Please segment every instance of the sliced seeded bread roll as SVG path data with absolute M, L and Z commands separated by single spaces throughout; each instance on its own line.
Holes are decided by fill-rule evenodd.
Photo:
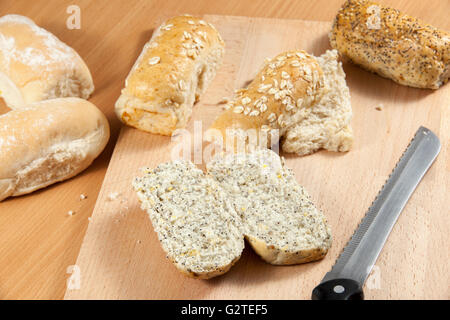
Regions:
M 244 235 L 254 249 L 266 262 L 277 265 L 299 264 L 320 259 L 324 257 L 331 245 L 331 233 L 324 216 L 314 205 L 304 188 L 297 183 L 292 171 L 284 167 L 284 161 L 273 151 L 266 149 L 247 154 L 233 154 L 214 158 L 207 166 L 208 174 L 212 175 L 233 201 L 234 208 L 241 216 L 244 226 Z
M 205 279 L 224 274 L 241 256 L 245 237 L 256 252 L 267 262 L 277 265 L 299 264 L 320 259 L 324 257 L 331 245 L 331 235 L 324 216 L 313 204 L 306 192 L 296 181 L 291 170 L 284 167 L 284 163 L 276 153 L 266 149 L 247 154 L 235 154 L 215 157 L 207 166 L 208 174 L 205 174 L 189 161 L 176 161 L 159 165 L 155 170 L 147 170 L 143 177 L 135 179 L 133 184 L 143 209 L 147 211 L 163 248 L 169 258 L 181 272 L 191 277 Z
M 136 178 L 133 184 L 143 209 L 147 211 L 162 246 L 168 257 L 181 272 L 191 277 L 206 279 L 225 273 L 239 258 L 244 247 L 244 240 L 242 234 L 242 222 L 229 202 L 225 193 L 212 178 L 207 176 L 191 162 L 178 160 L 173 162 L 161 164 L 153 170 L 148 170 L 142 178 Z
M 35 102 L 4 114 L 0 116 L 0 201 L 9 197 L 27 194 L 73 177 L 87 168 L 100 154 L 106 146 L 110 136 L 110 130 L 108 120 L 98 108 L 86 100 L 73 97 L 67 97 Z

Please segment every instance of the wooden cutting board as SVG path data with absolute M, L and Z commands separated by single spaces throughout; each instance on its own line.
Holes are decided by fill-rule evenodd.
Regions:
M 440 137 L 443 147 L 440 155 L 415 192 L 397 222 L 366 284 L 365 293 L 367 299 L 449 298 L 448 244 L 450 167 L 449 141 L 450 133 L 449 113 L 450 85 L 436 91 L 408 88 L 350 65 L 344 64 L 352 99 L 355 142 L 352 150 L 345 154 L 322 151 L 306 157 L 286 155 L 288 165 L 294 169 L 298 181 L 308 190 L 318 207 L 324 211 L 332 228 L 333 247 L 322 261 L 295 266 L 272 266 L 265 263 L 247 246 L 240 260 L 227 274 L 211 280 L 194 280 L 181 275 L 165 257 L 147 215 L 141 210 L 130 183 L 144 165 L 152 167 L 171 158 L 172 148 L 179 143 L 168 137 L 149 134 L 123 126 L 76 263 L 79 268 L 80 282 L 79 289 L 67 289 L 65 299 L 308 299 L 314 287 L 331 267 L 419 126 L 423 125 L 432 130 Z M 193 119 L 202 121 L 204 131 L 223 108 L 218 104 L 224 97 L 231 96 L 234 89 L 244 86 L 252 79 L 265 57 L 271 57 L 286 49 L 301 48 L 318 56 L 329 48 L 327 34 L 331 23 L 323 22 L 206 15 L 204 19 L 212 23 L 218 28 L 226 43 L 225 61 L 212 84 L 194 109 Z M 192 119 L 187 129 L 193 131 Z M 138 48 L 131 60 L 139 56 Z

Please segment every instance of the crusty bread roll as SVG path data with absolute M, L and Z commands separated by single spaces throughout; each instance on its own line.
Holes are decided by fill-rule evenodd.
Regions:
M 0 116 L 0 201 L 10 196 L 18 196 L 28 193 L 74 176 L 89 166 L 105 147 L 109 138 L 109 126 L 107 120 L 100 110 L 91 103 L 85 100 L 77 98 L 59 98 L 30 104 L 19 110 L 14 110 Z
M 352 114 L 349 91 L 345 81 L 345 76 L 341 63 L 337 61 L 337 53 L 334 49 L 317 58 L 301 50 L 294 50 L 285 52 L 266 62 L 253 81 L 244 89 L 237 90 L 236 95 L 226 107 L 225 111 L 217 118 L 207 132 L 207 140 L 223 143 L 225 149 L 241 152 L 245 150 L 248 145 L 256 145 L 269 147 L 280 140 L 283 151 L 306 155 L 323 148 L 332 151 L 347 151 L 351 148 L 353 137 L 350 123 Z
M 0 95 L 5 101 L 9 108 L 14 109 L 19 108 L 33 102 L 61 97 L 79 97 L 87 99 L 94 89 L 92 78 L 88 68 L 84 62 L 74 50 L 62 42 L 52 34 L 36 25 L 31 19 L 18 15 L 6 15 L 0 18 Z
M 142 52 L 130 72 L 125 82 L 125 87 L 116 103 L 116 113 L 119 119 L 126 124 L 148 132 L 170 136 L 175 129 L 184 127 L 191 116 L 193 104 L 205 90 L 214 77 L 217 69 L 221 63 L 224 51 L 224 43 L 216 29 L 210 24 L 198 18 L 186 15 L 172 18 L 167 21 L 156 30 L 150 40 L 144 47 Z
M 162 164 L 152 170 L 148 168 L 143 176 L 135 179 L 133 185 L 143 209 L 147 211 L 162 246 L 168 257 L 183 274 L 196 278 L 206 279 L 226 273 L 240 257 L 244 246 L 245 237 L 253 248 L 268 263 L 279 265 L 305 263 L 323 258 L 331 245 L 331 234 L 324 215 L 314 206 L 306 192 L 296 181 L 291 170 L 285 168 L 283 162 L 277 154 L 266 149 L 246 154 L 217 155 L 207 166 L 207 175 L 189 161 L 179 160 Z
M 450 74 L 450 32 L 440 30 L 417 19 L 402 13 L 395 9 L 383 6 L 374 2 L 363 0 L 347 0 L 339 11 L 334 21 L 330 36 L 331 47 L 338 49 L 339 53 L 348 58 L 354 63 L 368 70 L 390 79 L 400 84 L 420 88 L 437 89 L 449 80 Z

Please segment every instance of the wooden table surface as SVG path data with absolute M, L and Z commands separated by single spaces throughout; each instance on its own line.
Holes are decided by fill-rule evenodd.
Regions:
M 129 55 L 130 49 L 138 52 L 151 35 L 151 30 L 156 27 L 166 18 L 177 14 L 188 13 L 195 15 L 214 14 L 331 21 L 344 0 L 229 0 L 213 1 L 209 0 L 189 1 L 172 0 L 156 1 L 130 1 L 106 0 L 86 1 L 2 0 L 0 4 L 0 16 L 15 13 L 27 16 L 71 46 L 83 57 L 90 69 L 97 89 L 90 100 L 107 115 L 111 125 L 112 137 L 106 150 L 85 172 L 74 178 L 26 196 L 10 199 L 0 203 L 0 299 L 62 299 L 66 288 L 67 268 L 75 263 L 85 231 L 106 171 L 113 148 L 121 125 L 114 115 L 113 106 L 121 88 L 110 80 L 118 78 L 124 79 L 135 59 Z M 443 29 L 450 30 L 450 21 L 447 14 L 450 10 L 450 0 L 379 0 L 378 2 L 390 5 Z M 143 15 L 148 17 L 148 36 L 132 34 L 133 26 L 120 24 L 121 17 L 125 15 Z M 70 30 L 66 27 L 67 7 L 74 4 L 81 8 L 81 30 Z M 0 99 L 0 114 L 9 111 Z M 129 48 L 124 48 L 118 44 L 126 43 L 129 38 Z M 88 195 L 86 200 L 80 200 L 80 194 Z M 69 210 L 76 211 L 73 216 L 66 215 Z

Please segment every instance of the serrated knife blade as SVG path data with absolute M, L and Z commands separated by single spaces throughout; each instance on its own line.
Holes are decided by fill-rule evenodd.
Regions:
M 438 137 L 431 131 L 424 127 L 420 127 L 413 138 L 359 225 L 332 268 L 325 276 L 321 282 L 313 291 L 312 299 L 336 299 L 343 300 L 363 298 L 362 288 L 376 261 L 394 225 L 407 202 L 417 186 L 439 153 L 441 146 Z

